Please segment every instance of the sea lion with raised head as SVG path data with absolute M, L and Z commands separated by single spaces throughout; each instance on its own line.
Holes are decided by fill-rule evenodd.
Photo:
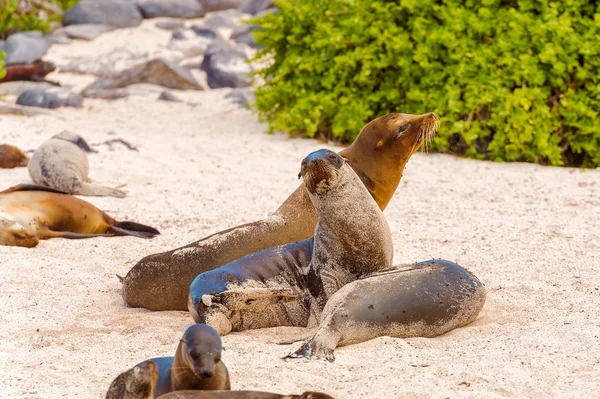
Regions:
M 335 347 L 359 343 L 381 336 L 388 336 L 400 338 L 417 337 L 435 337 L 451 330 L 471 323 L 481 311 L 486 299 L 486 289 L 477 277 L 457 264 L 443 260 L 430 260 L 407 266 L 398 266 L 390 270 L 360 279 L 344 286 L 331 297 L 324 308 L 316 334 L 302 345 L 299 349 L 291 353 L 287 357 L 323 358 L 333 362 Z
M 187 328 L 179 343 L 174 357 L 165 357 L 149 359 L 158 365 L 158 379 L 154 389 L 154 396 L 158 397 L 170 392 L 182 390 L 230 390 L 231 386 L 228 371 L 221 359 L 222 347 L 221 339 L 216 330 L 205 324 L 195 324 Z
M 267 392 L 255 391 L 177 391 L 161 396 L 161 399 L 335 399 L 331 396 L 323 393 L 307 391 L 299 395 L 291 394 L 287 395 Z
M 118 222 L 91 204 L 78 198 L 48 187 L 39 185 L 19 185 L 0 192 L 0 245 L 31 247 L 36 247 L 41 239 L 58 238 L 67 238 L 74 239 L 104 236 L 123 236 L 127 235 L 142 238 L 151 238 L 160 233 L 156 229 L 134 222 L 126 221 Z
M 212 325 L 222 335 L 235 331 L 286 325 L 305 326 L 310 322 L 309 316 L 313 315 L 315 324 L 329 297 L 345 285 L 363 276 L 392 266 L 393 250 L 391 233 L 382 211 L 347 161 L 338 154 L 330 150 L 319 150 L 310 154 L 302 161 L 300 175 L 318 216 L 314 237 L 303 242 L 290 244 L 261 251 L 199 275 L 189 287 L 189 310 L 195 321 Z
M 146 361 L 124 372 L 115 378 L 111 384 L 106 394 L 105 399 L 154 399 L 154 388 L 158 379 L 158 368 L 155 362 L 151 361 Z
M 103 186 L 93 183 L 89 177 L 89 164 L 87 152 L 95 152 L 82 137 L 74 133 L 65 131 L 48 139 L 35 151 L 28 165 L 29 174 L 33 181 L 38 184 L 47 186 L 69 194 L 75 194 L 87 196 L 104 196 L 125 197 L 126 193 L 120 190 Z
M 27 166 L 29 160 L 27 156 L 18 148 L 7 144 L 2 144 L 4 145 L 0 145 L 0 168 L 11 168 L 22 167 Z
M 286 200 L 275 213 L 265 219 L 225 230 L 183 247 L 166 252 L 147 256 L 138 262 L 125 277 L 123 283 L 123 297 L 127 305 L 134 307 L 142 307 L 152 310 L 187 310 L 188 287 L 196 276 L 250 254 L 268 248 L 303 240 L 313 235 L 317 217 L 305 186 L 301 185 Z M 339 153 L 355 171 L 381 209 L 385 208 L 398 186 L 406 163 L 424 141 L 433 138 L 440 119 L 432 112 L 422 115 L 388 114 L 369 122 L 351 145 Z

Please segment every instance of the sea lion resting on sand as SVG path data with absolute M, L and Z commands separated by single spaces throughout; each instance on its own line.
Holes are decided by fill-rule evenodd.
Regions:
M 170 251 L 145 257 L 130 270 L 123 282 L 123 298 L 130 307 L 142 307 L 152 310 L 187 310 L 188 287 L 197 275 L 263 249 L 307 239 L 313 235 L 317 219 L 316 213 L 303 184 L 286 199 L 275 213 L 265 219 L 225 230 L 183 247 Z M 406 163 L 423 142 L 434 136 L 439 120 L 435 114 L 429 113 L 423 115 L 389 114 L 369 122 L 351 145 L 339 153 L 355 171 L 381 209 L 385 208 L 398 186 Z M 311 245 L 305 241 L 304 246 Z
M 161 399 L 335 399 L 331 396 L 323 393 L 315 392 L 305 392 L 300 395 L 291 394 L 287 395 L 257 391 L 177 391 L 161 396 Z
M 334 294 L 327 303 L 323 311 L 320 324 L 315 334 L 298 349 L 286 357 L 322 358 L 334 362 L 334 349 L 338 346 L 360 343 L 381 336 L 389 336 L 401 338 L 416 337 L 433 337 L 470 323 L 475 319 L 483 307 L 486 297 L 486 289 L 474 275 L 455 263 L 442 260 L 431 260 L 408 266 L 398 266 L 390 270 L 360 279 L 346 285 Z
M 126 193 L 120 190 L 102 186 L 92 183 L 88 176 L 89 172 L 89 164 L 86 152 L 94 152 L 83 138 L 75 133 L 63 132 L 45 141 L 34 153 L 28 165 L 29 174 L 35 183 L 51 187 L 66 193 L 91 196 L 106 196 L 125 197 Z
M 128 235 L 143 238 L 151 238 L 159 233 L 156 229 L 138 223 L 126 221 L 118 222 L 86 201 L 45 186 L 35 185 L 19 185 L 0 192 L 0 245 L 34 247 L 38 244 L 40 239 L 59 238 L 69 238 L 74 239 L 104 236 L 121 236 Z
M 248 256 L 211 271 L 200 274 L 190 285 L 189 311 L 196 322 L 209 324 L 217 329 L 221 335 L 236 331 L 285 325 L 306 326 L 310 315 L 314 315 L 313 324 L 317 324 L 320 313 L 328 299 L 343 286 L 367 274 L 390 268 L 392 264 L 393 252 L 391 233 L 384 215 L 355 172 L 341 156 L 331 150 L 319 150 L 308 155 L 302 162 L 300 174 L 319 217 L 313 238 L 306 240 L 306 244 L 300 243 L 268 249 Z M 312 254 L 302 250 L 311 247 L 312 242 Z
M 27 156 L 18 148 L 7 144 L 2 144 L 4 145 L 0 145 L 0 168 L 9 168 L 22 167 L 27 166 L 29 160 Z

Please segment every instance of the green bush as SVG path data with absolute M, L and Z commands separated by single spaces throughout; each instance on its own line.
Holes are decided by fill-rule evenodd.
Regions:
M 15 32 L 36 30 L 46 32 L 50 30 L 50 22 L 55 21 L 60 22 L 63 16 L 59 13 L 54 13 L 49 9 L 44 9 L 35 3 L 29 1 L 13 0 L 0 0 L 0 40 Z M 50 0 L 46 2 L 51 6 L 56 6 L 64 11 L 75 4 L 80 0 Z M 42 13 L 46 15 L 42 18 Z
M 4 59 L 5 53 L 1 51 L 0 52 L 0 79 L 2 79 L 6 74 L 6 73 L 3 68 L 4 68 Z
M 270 130 L 352 141 L 366 122 L 388 112 L 422 113 L 433 111 L 441 116 L 441 126 L 432 146 L 434 150 L 499 161 L 526 161 L 557 165 L 596 166 L 600 164 L 600 129 L 597 122 L 600 102 L 600 5 L 590 0 L 483 0 L 479 1 L 429 0 L 377 1 L 367 0 L 281 0 L 275 2 L 280 11 L 254 20 L 262 27 L 253 34 L 263 47 L 256 59 L 271 63 L 256 74 L 267 82 L 256 92 L 256 107 L 261 118 L 269 122 Z

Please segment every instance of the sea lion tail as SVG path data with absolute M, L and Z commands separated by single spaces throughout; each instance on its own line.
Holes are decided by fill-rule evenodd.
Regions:
M 156 235 L 160 234 L 159 231 L 152 227 L 141 224 L 135 222 L 127 221 L 117 222 L 115 225 L 111 226 L 113 232 L 117 235 L 121 236 L 126 235 L 135 236 L 141 238 L 152 238 Z
M 124 281 L 124 277 L 120 276 L 121 275 L 116 274 L 117 277 L 120 281 L 122 284 Z

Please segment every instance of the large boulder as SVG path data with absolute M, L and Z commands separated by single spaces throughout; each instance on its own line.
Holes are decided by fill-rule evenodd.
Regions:
M 51 42 L 45 38 L 41 32 L 33 31 L 13 34 L 5 41 L 0 49 L 5 52 L 5 65 L 31 63 L 42 58 L 46 53 L 51 44 Z
M 245 0 L 199 0 L 202 4 L 206 12 L 211 12 L 224 10 L 231 9 L 237 9 L 241 7 L 245 2 Z
M 167 17 L 184 18 L 197 18 L 202 17 L 206 14 L 204 8 L 198 0 L 137 0 L 136 2 L 142 13 L 145 18 Z
M 255 15 L 262 11 L 263 11 L 274 6 L 273 0 L 247 0 L 240 9 L 244 13 Z
M 135 27 L 141 24 L 143 18 L 141 13 L 137 6 L 134 2 L 127 0 L 83 0 L 70 8 L 64 15 L 63 20 L 64 25 L 91 24 L 99 24 L 112 26 L 120 28 L 131 27 Z
M 207 82 L 210 88 L 216 88 L 228 87 L 237 88 L 250 86 L 252 80 L 249 74 L 253 71 L 252 66 L 246 62 L 247 58 L 245 52 L 241 49 L 233 46 L 226 42 L 218 40 L 212 43 L 208 48 L 205 53 L 201 68 L 207 75 Z

